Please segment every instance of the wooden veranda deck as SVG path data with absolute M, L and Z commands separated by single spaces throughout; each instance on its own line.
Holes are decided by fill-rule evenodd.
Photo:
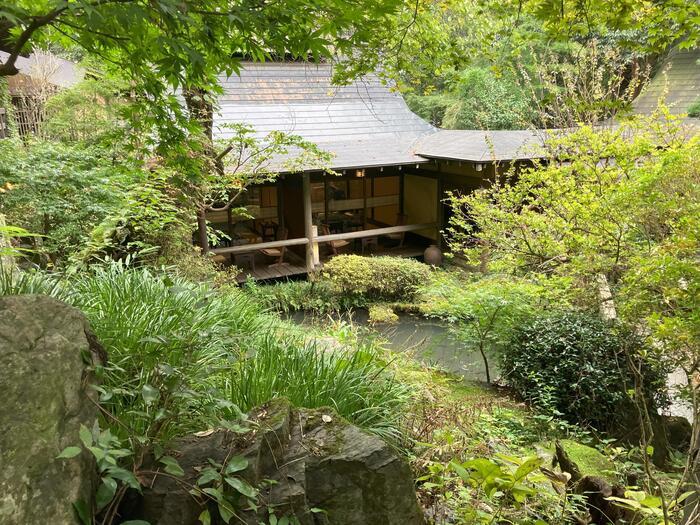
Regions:
M 276 264 L 268 265 L 256 263 L 255 269 L 249 268 L 242 268 L 241 273 L 237 277 L 237 281 L 240 285 L 251 279 L 258 281 L 273 280 L 286 278 L 308 274 L 303 260 L 299 257 L 292 253 L 289 253 L 289 261 L 282 264 Z M 396 257 L 413 258 L 422 256 L 424 251 L 424 247 L 407 245 L 402 247 L 396 247 L 389 249 L 379 250 L 367 255 L 368 257 L 375 256 L 388 255 Z M 322 268 L 324 260 L 320 265 Z

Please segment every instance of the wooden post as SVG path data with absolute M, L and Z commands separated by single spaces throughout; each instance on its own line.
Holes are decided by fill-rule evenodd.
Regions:
M 328 184 L 328 174 L 324 172 L 323 174 L 324 194 L 324 221 L 327 225 L 329 222 L 329 200 L 328 189 L 329 191 Z
M 362 181 L 363 199 L 362 222 L 362 229 L 366 229 L 367 219 L 367 187 L 365 174 L 363 169 L 362 171 Z
M 371 176 L 371 195 L 372 199 L 375 195 L 375 176 L 373 172 L 370 176 Z M 374 205 L 371 209 L 371 217 L 373 221 L 375 218 L 375 208 Z
M 404 213 L 404 174 L 403 172 L 399 172 L 399 212 L 402 216 Z
M 308 240 L 306 247 L 306 268 L 310 273 L 314 268 L 314 261 L 313 244 L 314 240 L 312 218 L 311 186 L 309 173 L 305 171 L 302 175 L 303 204 L 304 220 L 304 226 L 305 236 Z
M 201 249 L 201 253 L 204 255 L 208 254 L 210 249 L 208 241 L 207 227 L 206 220 L 206 211 L 202 209 L 198 211 L 197 219 L 198 229 L 198 238 Z
M 277 191 L 277 212 L 278 226 L 280 229 L 285 228 L 284 209 L 284 177 L 280 177 L 276 183 Z
M 444 227 L 444 207 L 442 202 L 444 190 L 444 186 L 442 176 L 439 174 L 436 182 L 437 186 L 437 202 L 436 219 L 437 229 L 436 236 L 437 234 L 436 243 L 440 250 L 444 248 L 443 244 L 443 240 L 441 235 L 441 231 Z

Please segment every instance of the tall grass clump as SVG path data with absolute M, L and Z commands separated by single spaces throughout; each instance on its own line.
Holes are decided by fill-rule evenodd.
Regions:
M 137 434 L 153 427 L 155 418 L 163 418 L 163 412 L 168 413 L 167 422 L 172 425 L 195 425 L 218 405 L 214 378 L 219 372 L 237 359 L 243 348 L 243 341 L 264 329 L 267 320 L 258 307 L 242 293 L 218 293 L 207 286 L 159 274 L 146 268 L 130 268 L 117 262 L 109 265 L 96 267 L 89 272 L 76 277 L 72 284 L 72 302 L 86 314 L 94 332 L 109 356 L 109 365 L 105 367 L 102 403 L 114 413 L 126 416 L 132 431 Z
M 314 280 L 312 281 L 291 281 L 266 285 L 259 285 L 252 281 L 245 284 L 245 291 L 265 308 L 278 312 L 287 313 L 298 311 L 312 311 L 318 314 L 326 314 L 344 311 L 367 306 L 367 300 L 363 297 L 346 296 L 335 292 L 331 287 L 329 282 L 325 280 Z
M 389 374 L 376 351 L 369 347 L 352 348 L 338 347 L 329 348 L 322 342 L 308 341 L 290 336 L 283 338 L 268 336 L 257 341 L 253 354 L 247 359 L 239 362 L 231 370 L 226 386 L 228 400 L 245 411 L 272 399 L 285 397 L 295 406 L 310 408 L 331 407 L 347 420 L 391 442 L 398 442 L 401 436 L 400 423 L 403 407 L 409 396 L 409 390 Z
M 58 279 L 50 275 L 40 271 L 22 271 L 15 268 L 0 264 L 0 296 L 12 295 L 35 294 L 47 295 L 61 299 L 66 299 L 67 293 L 61 286 Z

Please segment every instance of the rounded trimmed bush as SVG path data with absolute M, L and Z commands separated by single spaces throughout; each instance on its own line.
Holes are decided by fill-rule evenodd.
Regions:
M 355 255 L 341 255 L 334 258 L 324 265 L 322 277 L 330 283 L 333 290 L 344 295 L 355 296 L 364 296 L 368 298 L 380 300 L 411 300 L 415 295 L 419 287 L 427 281 L 430 275 L 430 268 L 421 262 L 411 259 L 385 256 L 377 257 L 366 257 Z
M 628 366 L 625 351 L 638 349 L 640 344 L 633 335 L 614 329 L 595 316 L 579 312 L 569 311 L 538 318 L 531 323 L 516 330 L 512 339 L 501 354 L 501 369 L 505 379 L 523 398 L 544 409 L 556 412 L 569 422 L 590 425 L 601 430 L 614 430 L 635 409 L 628 392 L 635 384 L 633 375 Z M 646 361 L 642 366 L 648 400 L 657 406 L 663 403 L 665 388 L 665 374 L 662 366 Z

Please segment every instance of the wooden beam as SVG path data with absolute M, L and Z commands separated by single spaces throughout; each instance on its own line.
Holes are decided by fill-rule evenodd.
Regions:
M 328 219 L 329 205 L 329 200 L 328 189 L 329 191 L 328 182 L 328 174 L 324 172 L 323 180 L 324 202 L 324 222 L 328 223 L 329 217 Z
M 314 268 L 313 244 L 314 238 L 313 232 L 312 213 L 311 186 L 310 181 L 310 174 L 306 171 L 302 176 L 303 209 L 304 217 L 304 232 L 307 240 L 305 253 L 306 265 L 307 271 L 311 272 Z
M 319 236 L 315 237 L 313 241 L 318 243 L 322 243 L 339 240 L 345 240 L 354 239 L 405 232 L 416 231 L 434 228 L 436 227 L 436 223 L 426 223 L 424 224 L 418 224 L 395 226 L 343 233 Z M 306 238 L 291 239 L 261 243 L 247 244 L 237 246 L 211 249 L 211 252 L 215 254 L 235 254 L 246 253 L 263 249 L 285 247 L 303 245 L 310 246 L 309 240 Z
M 418 224 L 395 226 L 351 232 L 336 234 L 324 235 L 316 237 L 315 241 L 319 243 L 341 240 L 346 240 L 370 237 L 398 233 L 431 229 L 436 229 L 436 223 L 426 223 L 424 224 Z
M 291 239 L 258 243 L 244 244 L 236 246 L 210 249 L 211 253 L 218 254 L 236 254 L 247 253 L 264 249 L 287 247 L 291 246 L 304 245 L 309 242 L 307 238 L 294 238 L 296 239 Z
M 436 230 L 436 237 L 437 245 L 440 249 L 444 249 L 444 245 L 441 232 L 444 227 L 444 220 L 445 216 L 444 211 L 444 205 L 442 201 L 444 197 L 444 185 L 442 177 L 438 177 L 437 182 L 437 206 L 436 217 L 437 223 Z

